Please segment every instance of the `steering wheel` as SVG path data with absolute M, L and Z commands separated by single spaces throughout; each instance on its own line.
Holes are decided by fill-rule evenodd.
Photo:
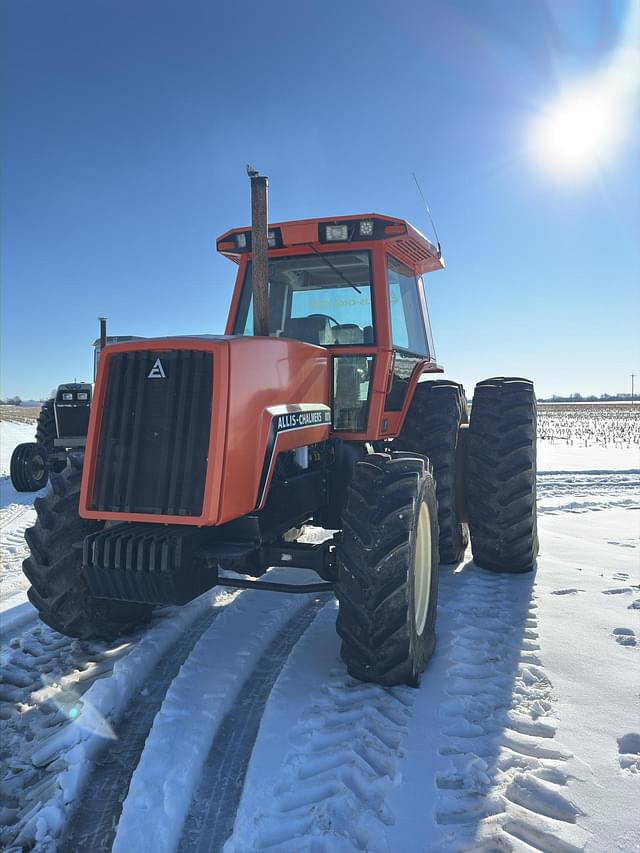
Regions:
M 330 315 L 322 313 L 313 313 L 306 316 L 309 317 L 319 317 L 326 318 L 336 326 L 342 325 L 335 318 Z

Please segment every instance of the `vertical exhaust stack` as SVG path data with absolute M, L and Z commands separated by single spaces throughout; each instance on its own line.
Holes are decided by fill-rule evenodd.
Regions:
M 252 237 L 252 283 L 254 336 L 268 336 L 269 332 L 268 305 L 268 205 L 267 200 L 268 178 L 261 175 L 248 164 L 247 170 L 251 183 Z
M 107 317 L 99 317 L 100 329 L 100 350 L 102 351 L 106 345 L 107 331 Z
M 95 382 L 97 375 L 97 373 L 100 356 L 106 345 L 107 335 L 107 317 L 98 317 L 100 330 L 99 337 L 99 346 L 94 349 L 94 357 L 93 380 Z

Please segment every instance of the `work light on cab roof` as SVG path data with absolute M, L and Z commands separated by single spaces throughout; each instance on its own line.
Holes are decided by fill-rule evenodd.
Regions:
M 363 214 L 331 218 L 312 219 L 270 224 L 268 228 L 268 249 L 298 248 L 305 245 L 348 244 L 361 244 L 371 241 L 393 241 L 399 252 L 403 251 L 419 264 L 421 274 L 444 268 L 444 262 L 436 246 L 417 229 L 404 220 L 378 214 Z M 250 227 L 229 229 L 216 242 L 218 251 L 237 262 L 239 254 L 252 254 L 252 231 Z

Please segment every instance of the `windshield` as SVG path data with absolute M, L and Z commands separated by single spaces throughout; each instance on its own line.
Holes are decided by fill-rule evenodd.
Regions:
M 370 265 L 370 253 L 348 251 L 269 259 L 269 335 L 283 336 L 321 345 L 365 345 L 374 343 Z M 252 263 L 248 262 L 234 332 L 241 335 L 254 335 L 251 281 Z

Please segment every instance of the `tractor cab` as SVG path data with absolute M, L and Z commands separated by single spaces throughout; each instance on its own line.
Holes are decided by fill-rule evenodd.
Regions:
M 423 274 L 445 267 L 436 247 L 406 221 L 376 214 L 280 223 L 268 226 L 267 336 L 292 339 L 328 349 L 331 355 L 333 430 L 374 437 L 394 433 L 411 382 L 424 372 L 442 372 L 436 362 L 424 290 Z M 252 280 L 253 274 L 252 229 L 241 228 L 228 231 L 217 240 L 217 250 L 240 265 L 226 331 L 228 335 L 255 336 Z

